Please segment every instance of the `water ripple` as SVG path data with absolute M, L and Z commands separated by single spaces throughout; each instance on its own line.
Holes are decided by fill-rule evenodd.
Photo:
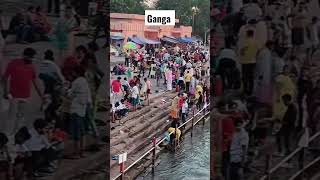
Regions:
M 207 122 L 204 127 L 202 125 L 198 125 L 194 130 L 193 137 L 190 136 L 190 132 L 186 134 L 180 148 L 176 153 L 170 152 L 165 152 L 160 155 L 160 164 L 156 167 L 156 171 L 154 175 L 148 174 L 143 177 L 139 177 L 138 179 L 149 180 L 166 180 L 170 179 L 175 180 L 208 180 L 210 175 L 210 133 L 209 122 Z

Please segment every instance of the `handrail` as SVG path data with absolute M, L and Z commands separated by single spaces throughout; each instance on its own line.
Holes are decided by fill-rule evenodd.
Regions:
M 271 169 L 269 170 L 268 170 L 267 174 L 261 177 L 260 180 L 264 180 L 267 179 L 268 176 L 273 173 L 277 170 L 285 163 L 289 160 L 299 152 L 302 150 L 302 147 L 299 147 L 294 150 L 296 151 L 294 151 L 287 156 Z M 320 136 L 320 132 L 318 132 L 309 139 L 308 143 L 312 142 L 314 139 Z
M 309 168 L 313 165 L 319 161 L 320 161 L 320 157 L 319 157 L 315 159 L 307 165 L 307 166 L 300 170 L 292 176 L 289 180 L 293 180 L 299 176 L 302 172 Z
M 119 173 L 118 175 L 111 179 L 113 180 L 117 180 L 121 175 L 129 170 L 144 158 L 150 153 L 154 150 L 155 147 L 152 147 L 142 155 L 135 161 L 126 168 L 123 172 L 124 173 Z M 192 119 L 201 113 L 208 108 L 209 108 L 210 104 L 210 102 L 208 105 L 204 107 L 185 122 L 181 124 L 178 128 L 180 128 L 187 124 L 188 122 L 192 121 Z M 207 112 L 207 113 L 199 118 L 193 125 L 195 125 L 202 119 L 210 113 L 211 112 Z M 162 138 L 161 140 L 156 143 L 156 146 L 158 146 L 167 138 Z M 170 135 L 174 132 L 172 132 L 168 134 Z

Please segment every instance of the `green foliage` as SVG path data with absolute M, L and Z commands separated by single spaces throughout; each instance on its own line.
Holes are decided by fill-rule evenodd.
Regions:
M 209 18 L 210 10 L 210 0 L 158 0 L 155 5 L 155 8 L 161 10 L 175 10 L 176 12 L 176 16 L 180 21 L 180 25 L 191 26 L 192 24 L 192 7 L 195 6 L 200 10 L 195 14 L 195 16 L 193 32 L 194 35 L 198 35 L 204 38 L 206 32 L 210 26 L 210 16 Z
M 113 13 L 120 13 L 137 14 L 144 14 L 145 9 L 147 9 L 147 7 L 143 0 L 110 0 L 110 12 Z
M 193 34 L 200 36 L 204 38 L 206 32 L 210 26 L 210 16 L 209 18 L 210 10 L 210 0 L 156 0 L 154 6 L 155 9 L 164 10 L 176 10 L 176 16 L 180 21 L 180 25 L 191 26 L 192 24 L 192 6 L 196 6 L 199 10 L 195 15 Z M 145 9 L 154 9 L 146 6 L 145 0 L 110 0 L 110 11 L 113 13 L 117 13 L 140 14 L 144 14 Z

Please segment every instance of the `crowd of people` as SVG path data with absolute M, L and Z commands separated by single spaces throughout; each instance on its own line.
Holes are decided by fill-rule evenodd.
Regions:
M 73 4 L 76 2 L 69 0 L 64 0 L 60 2 L 59 1 L 58 16 L 57 20 L 53 21 L 49 19 L 47 11 L 40 6 L 31 6 L 24 10 L 17 12 L 10 20 L 8 27 L 6 27 L 3 17 L 4 17 L 4 10 L 0 10 L 0 46 L 4 43 L 9 35 L 15 35 L 15 43 L 28 44 L 39 41 L 51 41 L 60 51 L 60 56 L 62 57 L 73 50 L 75 45 L 75 35 L 83 30 L 82 25 L 84 22 L 79 15 L 77 7 Z M 90 16 L 87 27 L 94 26 L 94 31 L 88 34 L 92 39 L 94 44 L 99 37 L 100 31 L 104 31 L 107 37 L 106 22 L 104 19 L 106 18 L 106 6 L 104 1 L 97 0 L 97 12 L 94 16 Z M 48 11 L 51 11 L 51 7 L 49 7 Z M 107 39 L 105 46 L 105 48 L 108 41 Z
M 182 113 L 182 105 L 189 100 L 193 102 L 200 108 L 204 102 L 205 96 L 208 97 L 208 78 L 204 78 L 209 76 L 209 55 L 204 48 L 198 46 L 192 45 L 187 46 L 186 49 L 179 48 L 178 45 L 172 47 L 167 45 L 160 48 L 145 48 L 145 50 L 128 50 L 125 55 L 125 64 L 117 64 L 112 71 L 115 75 L 125 75 L 124 79 L 120 76 L 115 80 L 111 81 L 111 96 L 114 115 L 114 120 L 123 117 L 130 111 L 136 111 L 138 106 L 149 105 L 150 103 L 150 94 L 155 93 L 159 88 L 164 86 L 166 91 L 173 91 L 175 87 L 175 91 L 180 93 L 177 98 L 181 98 L 182 102 L 176 102 L 176 97 L 173 101 L 171 116 L 175 119 L 181 117 L 184 121 L 186 112 Z M 156 85 L 153 85 L 152 81 L 156 81 Z
M 88 135 L 93 137 L 98 142 L 99 134 L 97 130 L 95 119 L 97 110 L 97 96 L 104 74 L 99 68 L 95 53 L 98 49 L 96 44 L 89 43 L 87 47 L 82 45 L 78 46 L 75 50 L 73 55 L 65 57 L 61 66 L 56 63 L 56 56 L 51 49 L 47 49 L 39 62 L 35 62 L 34 58 L 37 52 L 32 48 L 25 48 L 21 58 L 14 59 L 9 62 L 2 77 L 3 96 L 5 101 L 10 102 L 6 114 L 9 114 L 2 121 L 0 137 L 1 137 L 0 148 L 1 153 L 0 160 L 1 167 L 0 174 L 1 179 L 15 178 L 17 180 L 24 178 L 24 173 L 30 178 L 45 176 L 56 171 L 57 165 L 57 161 L 62 158 L 73 159 L 77 159 L 85 157 L 86 149 L 86 145 L 83 138 Z M 33 86 L 40 98 L 41 105 L 42 117 L 35 120 L 30 118 L 30 102 Z M 63 146 L 66 141 L 73 141 L 72 153 L 66 156 Z M 99 150 L 98 145 L 95 150 Z M 39 85 L 41 81 L 43 86 Z
M 318 17 L 310 17 L 310 1 L 284 1 L 280 0 L 266 1 L 258 1 L 254 0 L 246 2 L 237 0 L 225 7 L 227 13 L 221 19 L 221 10 L 214 14 L 215 27 L 212 31 L 215 36 L 222 31 L 225 42 L 220 44 L 212 43 L 210 47 L 217 52 L 211 56 L 214 62 L 213 89 L 216 96 L 221 96 L 216 105 L 218 110 L 222 125 L 222 153 L 223 161 L 222 173 L 225 179 L 238 180 L 245 178 L 242 170 L 247 173 L 254 156 L 254 150 L 265 143 L 271 131 L 276 140 L 274 156 L 282 157 L 290 154 L 297 145 L 302 145 L 306 134 L 313 134 L 319 131 L 318 119 L 319 115 L 318 93 L 320 80 L 318 75 L 319 67 L 317 54 L 319 49 L 319 29 Z M 285 165 L 290 167 L 290 163 Z M 248 154 L 252 155 L 249 159 Z

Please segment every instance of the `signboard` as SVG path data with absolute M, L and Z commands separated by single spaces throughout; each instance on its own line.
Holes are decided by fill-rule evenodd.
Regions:
M 175 10 L 145 10 L 145 25 L 148 26 L 154 26 L 171 25 L 175 25 Z
M 119 164 L 120 164 L 126 161 L 127 159 L 127 153 L 122 153 L 124 154 L 120 154 L 118 160 Z

